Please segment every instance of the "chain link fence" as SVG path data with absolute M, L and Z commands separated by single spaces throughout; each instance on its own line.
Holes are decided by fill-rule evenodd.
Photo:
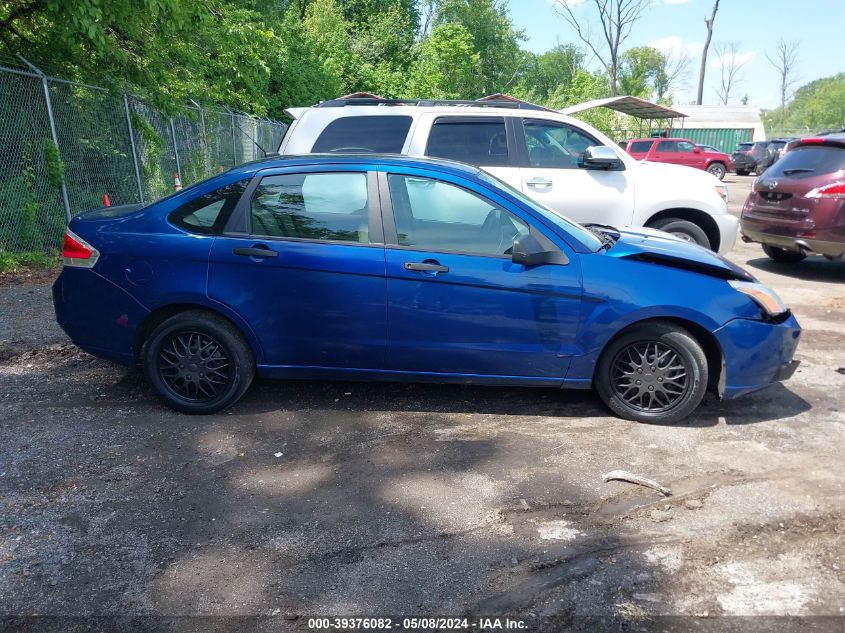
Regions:
M 184 186 L 277 150 L 287 127 L 284 123 L 213 108 L 187 107 L 180 116 L 171 117 L 131 95 L 117 95 L 104 89 L 45 76 L 36 69 L 0 68 L 0 252 L 53 252 L 59 249 L 66 221 L 85 210 L 102 206 L 105 194 L 113 205 L 152 201 L 174 191 L 177 176 Z

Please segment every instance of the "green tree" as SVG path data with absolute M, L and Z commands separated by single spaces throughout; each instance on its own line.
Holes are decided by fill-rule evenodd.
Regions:
M 503 0 L 440 0 L 436 8 L 435 25 L 452 24 L 462 25 L 471 34 L 473 42 L 473 50 L 479 55 L 476 94 L 481 95 L 507 91 L 516 85 L 530 57 L 520 47 L 520 42 L 526 39 L 523 31 L 515 29 L 507 11 L 507 3 Z
M 781 128 L 780 121 L 783 120 L 783 131 L 802 131 L 813 132 L 828 128 L 838 129 L 845 126 L 845 73 L 840 73 L 834 76 L 813 81 L 803 86 L 797 90 L 791 102 L 787 104 L 783 112 L 778 108 L 768 111 L 765 115 L 766 128 L 772 130 Z
M 535 103 L 545 104 L 559 87 L 570 83 L 578 70 L 582 69 L 585 57 L 584 52 L 576 46 L 569 44 L 564 45 L 559 44 L 541 55 L 528 54 L 526 65 L 515 94 Z
M 667 85 L 666 72 L 667 59 L 665 55 L 656 49 L 644 46 L 632 48 L 623 53 L 620 57 L 618 80 L 619 93 L 625 95 L 632 95 L 647 99 L 651 99 L 662 88 Z
M 460 24 L 445 23 L 434 27 L 430 35 L 420 43 L 416 52 L 416 62 L 413 66 L 405 91 L 405 96 L 412 98 L 454 99 L 478 97 L 477 73 L 480 55 L 474 50 L 473 37 L 466 27 Z
M 560 86 L 553 94 L 549 100 L 548 107 L 559 109 L 591 100 L 610 96 L 610 86 L 608 78 L 604 73 L 592 73 L 580 68 L 575 74 L 569 84 Z M 606 108 L 597 108 L 579 113 L 577 117 L 609 135 L 617 126 L 617 117 L 615 112 Z

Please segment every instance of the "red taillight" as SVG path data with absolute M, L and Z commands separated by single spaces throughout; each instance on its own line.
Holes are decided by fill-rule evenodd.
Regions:
M 839 182 L 816 188 L 806 194 L 806 198 L 829 198 L 836 199 L 845 198 L 845 182 Z
M 804 138 L 800 140 L 800 144 L 824 144 L 826 139 L 819 137 L 810 137 L 808 138 Z
M 99 252 L 81 238 L 73 233 L 70 229 L 67 229 L 64 238 L 62 253 L 65 266 L 90 268 L 94 266 L 99 256 Z

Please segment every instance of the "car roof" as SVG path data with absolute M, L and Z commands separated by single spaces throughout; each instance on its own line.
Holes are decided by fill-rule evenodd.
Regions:
M 648 138 L 632 139 L 628 142 L 634 142 L 657 141 L 682 141 L 689 142 L 695 144 L 690 139 L 679 137 L 652 137 Z
M 805 137 L 792 141 L 787 145 L 790 150 L 800 146 L 824 146 L 845 147 L 845 133 L 836 133 L 828 135 L 812 137 Z
M 556 111 L 543 108 L 495 107 L 479 105 L 464 105 L 456 103 L 452 105 L 405 105 L 401 104 L 363 105 L 350 104 L 343 107 L 324 107 L 320 105 L 297 108 L 289 108 L 284 111 L 297 119 L 303 118 L 307 112 L 320 112 L 330 118 L 340 118 L 356 116 L 409 116 L 415 119 L 423 114 L 429 113 L 456 116 L 472 116 L 497 118 L 506 117 L 533 118 L 568 123 L 580 128 L 585 122 Z
M 242 164 L 230 169 L 228 173 L 242 173 L 246 175 L 267 169 L 289 167 L 332 165 L 377 164 L 409 167 L 432 168 L 470 176 L 474 176 L 481 172 L 480 168 L 452 160 L 426 157 L 412 157 L 404 155 L 390 154 L 357 154 L 327 153 L 325 154 L 275 155 Z

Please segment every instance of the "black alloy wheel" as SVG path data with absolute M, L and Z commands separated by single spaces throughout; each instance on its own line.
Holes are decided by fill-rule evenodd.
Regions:
M 234 374 L 228 354 L 219 342 L 206 333 L 191 331 L 183 331 L 175 333 L 160 346 L 157 362 L 157 369 L 164 384 L 177 396 L 191 402 L 204 403 L 215 399 L 231 385 Z
M 688 331 L 673 322 L 649 321 L 629 327 L 610 342 L 600 356 L 594 376 L 594 385 L 600 397 L 615 414 L 625 419 L 656 424 L 673 424 L 687 417 L 698 407 L 706 392 L 709 372 L 707 357 L 699 341 Z
M 147 379 L 167 405 L 179 411 L 192 414 L 214 413 L 234 404 L 245 392 L 251 383 L 255 372 L 255 363 L 252 351 L 240 332 L 233 324 L 220 315 L 202 310 L 190 310 L 172 316 L 154 329 L 142 348 L 142 362 Z
M 639 342 L 630 345 L 619 351 L 613 361 L 612 368 L 612 384 L 615 394 L 633 409 L 650 413 L 660 413 L 668 411 L 681 401 L 690 388 L 689 371 L 679 353 L 668 345 L 660 342 Z

